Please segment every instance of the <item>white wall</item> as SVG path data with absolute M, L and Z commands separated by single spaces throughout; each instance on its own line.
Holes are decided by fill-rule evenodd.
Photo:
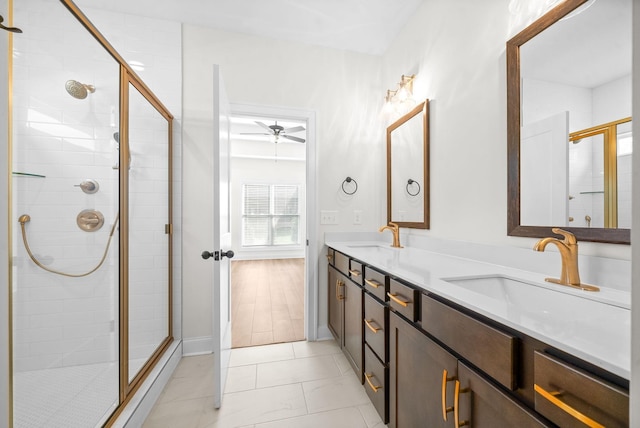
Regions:
M 184 135 L 185 165 L 189 160 L 198 163 L 197 153 L 187 153 L 196 147 L 195 142 L 209 138 L 210 132 L 206 124 L 212 115 L 212 93 L 211 74 L 212 64 L 220 64 L 231 102 L 303 109 L 316 112 L 316 150 L 318 174 L 317 210 L 339 210 L 339 225 L 317 227 L 319 262 L 319 308 L 320 324 L 326 324 L 326 272 L 322 250 L 322 238 L 326 230 L 375 230 L 384 221 L 385 181 L 383 128 L 377 119 L 384 94 L 379 82 L 380 58 L 319 47 L 185 25 L 183 29 L 184 115 Z M 195 258 L 201 249 L 195 249 L 193 255 L 185 256 L 184 295 L 185 314 L 184 319 L 184 338 L 211 337 L 210 307 L 211 297 L 206 275 Z M 185 175 L 185 219 L 191 209 L 197 209 L 197 193 L 202 190 L 187 184 Z M 347 176 L 355 178 L 359 185 L 358 194 L 348 198 L 343 196 L 340 185 Z M 353 210 L 363 210 L 362 226 L 352 226 Z M 185 229 L 185 252 L 189 249 L 188 239 L 193 232 Z
M 510 8 L 508 2 L 500 0 L 475 1 L 463 0 L 453 2 L 445 0 L 430 0 L 420 7 L 383 57 L 382 85 L 391 89 L 402 74 L 417 73 L 415 85 L 416 98 L 430 98 L 431 184 L 431 229 L 427 231 L 413 230 L 409 233 L 438 237 L 521 247 L 533 246 L 533 239 L 506 236 L 507 192 L 506 126 L 506 41 L 522 29 L 543 11 L 532 8 Z M 581 253 L 624 259 L 630 259 L 630 246 L 587 243 L 580 243 Z

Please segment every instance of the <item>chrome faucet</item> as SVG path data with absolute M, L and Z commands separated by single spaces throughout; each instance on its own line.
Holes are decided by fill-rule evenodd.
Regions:
M 384 230 L 388 230 L 392 231 L 393 235 L 393 242 L 391 246 L 391 247 L 398 248 L 403 248 L 400 244 L 399 230 L 399 226 L 395 223 L 389 221 L 388 225 L 379 228 L 379 232 L 383 232 Z
M 559 279 L 551 278 L 544 279 L 549 282 L 581 289 L 587 291 L 599 291 L 599 288 L 595 286 L 581 283 L 578 266 L 578 245 L 574 234 L 559 228 L 552 228 L 552 232 L 564 236 L 563 240 L 553 237 L 547 237 L 540 240 L 534 245 L 533 250 L 543 252 L 547 244 L 551 243 L 557 246 L 561 256 L 562 264 L 562 271 Z

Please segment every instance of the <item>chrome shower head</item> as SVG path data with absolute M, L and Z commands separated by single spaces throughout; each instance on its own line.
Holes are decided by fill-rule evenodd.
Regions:
M 68 80 L 65 84 L 65 88 L 68 93 L 73 97 L 77 99 L 85 99 L 89 93 L 95 92 L 95 87 L 91 85 L 81 83 L 75 80 Z

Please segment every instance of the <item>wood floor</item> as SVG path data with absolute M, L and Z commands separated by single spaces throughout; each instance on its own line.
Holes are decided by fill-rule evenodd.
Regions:
M 304 259 L 278 259 L 274 260 L 231 261 L 232 295 L 231 299 L 232 309 L 232 348 L 304 340 Z

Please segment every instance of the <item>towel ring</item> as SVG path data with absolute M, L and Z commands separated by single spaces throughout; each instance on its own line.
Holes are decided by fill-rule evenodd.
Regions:
M 421 189 L 420 185 L 417 181 L 410 179 L 409 179 L 407 183 L 406 188 L 407 193 L 411 196 L 416 196 L 420 193 Z M 410 190 L 410 186 L 414 184 L 417 185 L 418 189 L 417 188 L 417 192 L 413 193 Z
M 358 189 L 358 185 L 355 179 L 353 179 L 350 177 L 346 177 L 346 178 L 342 183 L 342 189 L 344 193 L 348 195 L 352 195 L 356 193 Z M 352 192 L 348 192 L 345 188 L 345 183 L 354 183 L 355 187 Z

